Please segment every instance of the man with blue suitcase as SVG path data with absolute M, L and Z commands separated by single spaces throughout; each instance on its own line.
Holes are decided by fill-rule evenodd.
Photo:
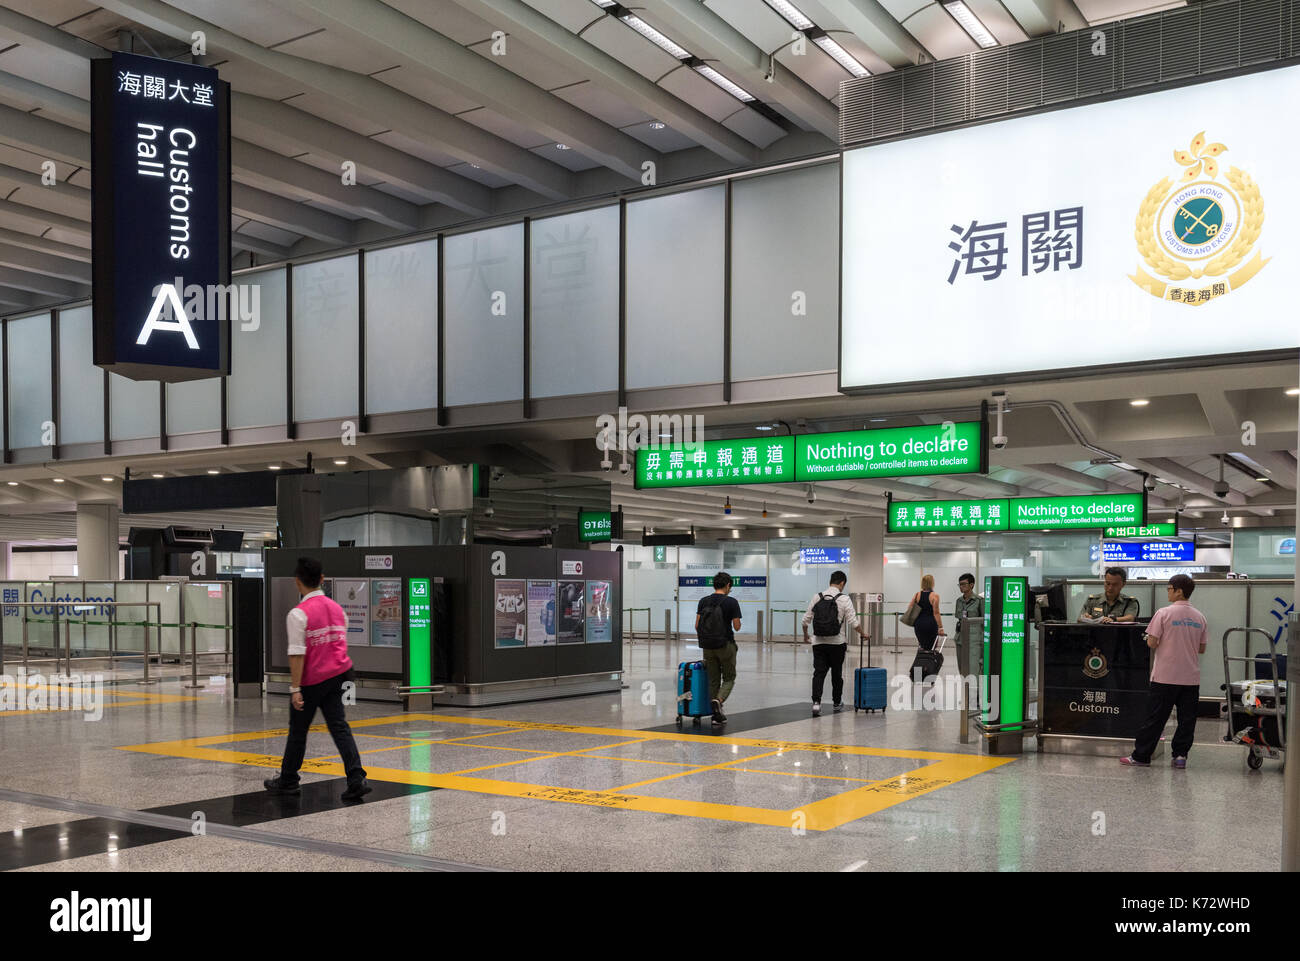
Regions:
M 712 724 L 723 725 L 727 719 L 722 708 L 733 688 L 736 674 L 737 647 L 734 633 L 741 628 L 741 609 L 737 601 L 729 596 L 732 588 L 732 577 L 725 572 L 718 572 L 712 580 L 714 592 L 699 601 L 695 626 L 709 680 L 709 693 L 712 710 Z
M 847 578 L 843 571 L 835 571 L 830 578 L 829 589 L 818 593 L 810 601 L 802 621 L 804 643 L 811 643 L 813 647 L 812 716 L 819 716 L 826 673 L 831 671 L 833 710 L 837 713 L 842 710 L 843 680 L 842 670 L 851 631 L 865 640 L 870 636 L 860 627 L 859 618 L 848 595 L 844 593 Z M 812 626 L 812 639 L 808 634 Z

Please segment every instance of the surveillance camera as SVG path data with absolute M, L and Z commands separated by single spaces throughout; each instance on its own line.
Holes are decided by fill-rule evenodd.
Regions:
M 1226 510 L 1221 517 L 1220 521 L 1223 526 L 1231 526 L 1231 520 Z
M 809 485 L 806 492 L 807 496 L 807 501 L 810 505 L 815 502 L 816 496 L 815 490 L 813 486 Z
M 610 460 L 604 460 L 600 462 L 601 469 L 605 472 L 611 472 L 613 465 Z
M 1179 515 L 1183 514 L 1186 510 L 1186 506 L 1180 505 L 1175 508 L 1175 514 Z
M 490 505 L 485 509 L 484 513 L 486 517 L 493 517 L 495 512 L 493 507 L 494 506 Z
M 621 462 L 619 467 L 620 473 L 625 474 L 630 471 L 630 464 L 626 461 Z
M 999 434 L 994 436 L 991 441 L 995 449 L 1002 450 L 1008 445 L 1008 438 L 1004 435 Z
M 1225 480 L 1220 480 L 1215 482 L 1212 489 L 1215 496 L 1221 498 L 1226 497 L 1230 491 L 1230 486 Z
M 1157 485 L 1155 480 L 1149 477 L 1144 479 L 1144 487 L 1146 491 L 1151 492 L 1155 491 Z

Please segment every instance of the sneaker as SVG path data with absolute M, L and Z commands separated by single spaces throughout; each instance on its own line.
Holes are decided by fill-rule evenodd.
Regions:
M 812 716 L 816 717 L 820 715 L 821 711 L 821 707 L 820 702 L 814 701 L 812 704 Z
M 361 801 L 364 796 L 372 792 L 372 788 L 364 778 L 360 783 L 353 785 L 349 785 L 341 797 L 343 801 L 351 802 L 356 801 Z
M 1151 762 L 1144 762 L 1137 760 L 1130 755 L 1120 759 L 1120 763 L 1131 766 L 1149 767 Z
M 264 786 L 267 791 L 273 795 L 296 796 L 301 794 L 301 785 L 297 782 L 287 783 L 279 776 L 264 780 Z
M 722 709 L 722 703 L 715 698 L 712 702 L 713 712 L 712 719 L 715 724 L 724 724 L 728 720 Z
M 1184 756 L 1176 756 L 1171 759 L 1172 767 L 1178 769 L 1185 769 L 1187 764 L 1187 758 Z
M 844 706 L 842 702 L 837 702 L 833 704 L 833 713 L 839 713 L 843 710 Z

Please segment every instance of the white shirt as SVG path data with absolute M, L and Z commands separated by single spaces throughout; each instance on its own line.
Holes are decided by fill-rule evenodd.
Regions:
M 292 655 L 306 655 L 305 633 L 308 621 L 306 613 L 299 607 L 295 606 L 286 617 L 286 627 L 288 638 L 288 647 L 287 654 Z M 323 590 L 317 589 L 303 596 L 299 603 L 315 596 L 324 596 Z
M 859 618 L 848 595 L 834 588 L 828 588 L 817 595 L 813 596 L 803 617 L 802 626 L 807 629 L 813 622 L 813 611 L 816 604 L 824 597 L 834 597 L 841 622 L 841 628 L 838 635 L 827 637 L 820 637 L 816 635 L 810 635 L 813 644 L 848 644 L 851 633 L 856 633 Z

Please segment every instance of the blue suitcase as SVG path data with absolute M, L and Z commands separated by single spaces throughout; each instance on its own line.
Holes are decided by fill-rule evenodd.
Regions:
M 703 661 L 689 661 L 679 664 L 677 679 L 676 723 L 679 728 L 683 726 L 683 717 L 693 717 L 695 726 L 699 726 L 701 717 L 713 715 L 709 693 L 709 680 L 707 668 Z
M 871 667 L 868 648 L 866 666 L 861 666 L 854 671 L 854 711 L 865 710 L 873 712 L 877 710 L 883 711 L 887 705 L 888 683 L 888 671 L 884 668 Z M 860 664 L 862 655 L 862 644 L 860 640 Z

